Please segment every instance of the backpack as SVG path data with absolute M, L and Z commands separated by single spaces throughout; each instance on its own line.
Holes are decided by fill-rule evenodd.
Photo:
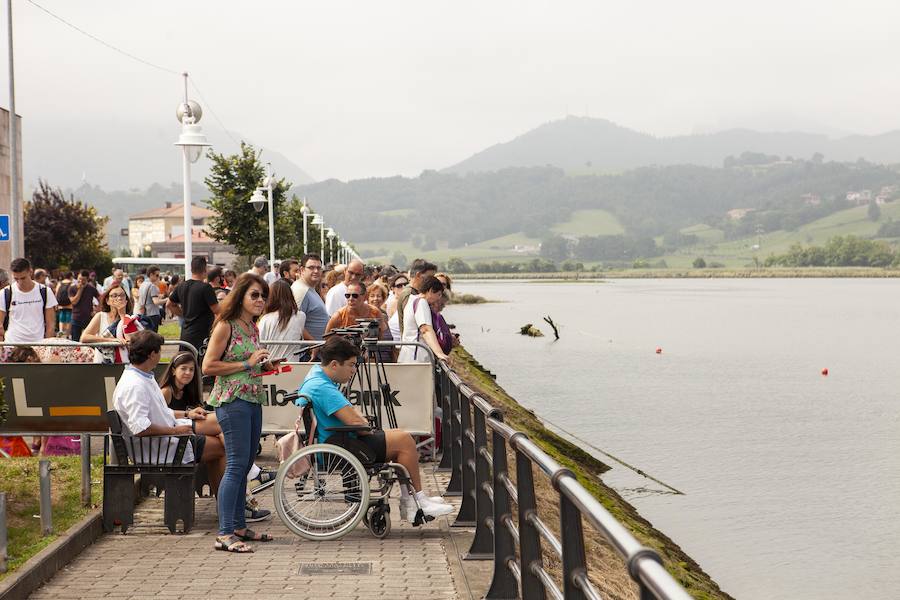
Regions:
M 71 307 L 71 298 L 68 293 L 72 282 L 65 283 L 65 281 L 60 283 L 59 290 L 56 294 L 57 304 L 62 308 Z
M 4 296 L 4 307 L 5 313 L 3 325 L 4 330 L 8 330 L 9 322 L 10 310 L 12 302 L 12 286 L 10 285 L 3 290 Z M 42 308 L 46 310 L 47 298 L 47 289 L 45 285 L 35 283 L 37 284 L 42 300 Z M 44 312 L 44 319 L 46 325 L 46 315 Z

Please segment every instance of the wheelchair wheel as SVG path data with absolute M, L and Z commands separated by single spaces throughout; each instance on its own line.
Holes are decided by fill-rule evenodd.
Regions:
M 274 486 L 274 503 L 277 514 L 290 530 L 304 538 L 311 540 L 329 540 L 338 539 L 355 528 L 368 510 L 370 493 L 368 475 L 359 460 L 343 448 L 328 444 L 318 444 L 299 449 L 279 467 Z M 288 477 L 290 471 L 303 471 L 298 477 Z
M 391 529 L 390 508 L 385 502 L 372 507 L 365 520 L 366 525 L 374 536 L 379 539 L 386 538 L 389 534 Z

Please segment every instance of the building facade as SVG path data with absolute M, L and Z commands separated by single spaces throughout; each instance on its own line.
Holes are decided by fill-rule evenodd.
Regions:
M 184 234 L 183 205 L 179 203 L 166 202 L 164 207 L 153 209 L 130 217 L 128 225 L 128 245 L 133 257 L 139 257 L 149 253 L 153 244 L 171 241 L 175 238 Z M 215 214 L 208 209 L 192 204 L 192 227 L 201 229 L 207 224 L 207 220 Z

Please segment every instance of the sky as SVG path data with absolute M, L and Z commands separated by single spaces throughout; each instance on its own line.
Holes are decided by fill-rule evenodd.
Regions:
M 708 132 L 740 126 L 759 129 L 872 134 L 900 127 L 900 79 L 896 75 L 900 3 L 867 1 L 649 2 L 426 1 L 343 2 L 195 0 L 150 2 L 35 0 L 38 4 L 110 44 L 174 72 L 189 71 L 204 99 L 191 90 L 206 112 L 201 125 L 216 126 L 211 110 L 225 127 L 285 155 L 317 180 L 419 174 L 422 170 L 448 167 L 491 145 L 511 139 L 543 123 L 572 115 L 606 118 L 626 127 L 660 136 Z M 62 130 L 74 122 L 90 124 L 97 141 L 122 144 L 130 128 L 153 130 L 176 139 L 180 128 L 173 114 L 183 92 L 180 76 L 136 62 L 58 22 L 27 0 L 13 0 L 17 111 L 25 120 L 25 161 L 41 148 L 29 148 L 28 126 Z M 5 84 L 0 103 L 9 106 Z M 8 30 L 4 10 L 0 35 Z

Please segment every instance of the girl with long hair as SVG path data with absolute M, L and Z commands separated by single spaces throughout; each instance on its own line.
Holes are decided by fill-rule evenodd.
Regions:
M 215 382 L 207 403 L 214 407 L 219 425 L 224 435 L 226 452 L 226 470 L 220 486 L 217 501 L 219 528 L 214 547 L 219 550 L 241 553 L 252 552 L 252 547 L 244 543 L 250 541 L 267 542 L 273 539 L 270 535 L 257 533 L 246 526 L 244 489 L 247 475 L 250 471 L 262 431 L 262 404 L 266 398 L 262 383 L 262 373 L 274 369 L 279 361 L 270 361 L 268 350 L 260 346 L 259 332 L 255 321 L 264 311 L 268 294 L 268 286 L 262 278 L 252 273 L 243 273 L 237 279 L 233 290 L 225 298 L 215 322 L 203 363 L 203 374 L 215 375 Z
M 260 339 L 269 341 L 282 340 L 302 340 L 306 319 L 306 314 L 299 310 L 293 295 L 290 284 L 284 279 L 273 282 L 269 288 L 269 298 L 263 315 L 259 321 Z M 301 349 L 297 346 L 282 344 L 269 344 L 270 350 L 269 360 L 282 358 L 288 360 L 294 360 L 296 352 Z

